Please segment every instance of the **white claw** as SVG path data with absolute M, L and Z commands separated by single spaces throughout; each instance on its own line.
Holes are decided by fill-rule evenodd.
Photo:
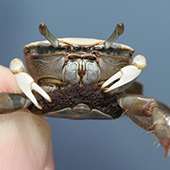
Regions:
M 122 75 L 121 71 L 118 72 L 108 79 L 101 87 L 102 89 L 106 87 L 110 84 L 114 82 L 114 81 L 119 79 Z
M 44 97 L 47 101 L 51 102 L 51 98 L 50 97 L 39 85 L 34 82 L 33 84 L 32 82 L 32 89 L 39 93 L 40 95 Z
M 133 81 L 139 76 L 142 71 L 146 66 L 146 61 L 145 57 L 141 55 L 137 55 L 133 60 L 132 64 L 134 65 L 129 65 L 124 67 L 118 72 L 111 77 L 103 84 L 101 88 L 104 88 L 108 86 L 109 84 L 114 83 L 113 85 L 106 90 L 104 91 L 107 92 L 108 92 L 122 86 L 127 84 Z M 116 81 L 118 82 L 115 82 Z
M 48 101 L 51 102 L 51 98 L 50 97 L 40 86 L 35 83 L 33 78 L 28 74 L 24 72 L 24 66 L 21 60 L 17 58 L 16 58 L 11 61 L 10 68 L 11 72 L 15 75 L 15 79 L 16 79 L 18 85 L 23 92 L 34 104 L 37 108 L 42 109 L 42 108 L 38 103 L 33 93 L 32 94 L 32 90 L 34 90 L 40 94 L 42 96 Z
M 51 102 L 51 98 L 49 96 L 40 86 L 35 83 L 32 77 L 28 74 L 24 72 L 20 72 L 22 73 L 15 74 L 15 77 L 17 82 L 19 86 L 23 92 L 34 104 L 37 108 L 42 109 L 42 108 L 38 103 L 33 93 L 32 94 L 32 90 L 34 90 L 40 94 L 42 96 L 48 101 Z
M 115 83 L 104 92 L 108 92 L 115 89 L 128 83 L 136 79 L 140 74 L 142 70 L 139 70 L 136 66 L 130 65 L 128 66 L 127 66 L 121 69 L 122 70 L 118 72 L 105 82 L 102 87 L 103 88 L 105 87 L 105 83 L 108 84 L 108 85 L 117 80 L 120 79 L 120 80 Z

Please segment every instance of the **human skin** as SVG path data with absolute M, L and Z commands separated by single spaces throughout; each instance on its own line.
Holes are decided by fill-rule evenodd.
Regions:
M 42 118 L 31 113 L 30 113 L 25 109 L 12 113 L 4 114 L 0 114 L 0 169 L 7 170 L 35 170 L 33 169 L 40 170 L 54 170 L 53 156 L 52 152 L 51 135 L 51 130 L 49 126 L 46 121 Z M 7 67 L 0 66 L 0 92 L 21 93 L 21 91 L 18 86 L 13 75 Z

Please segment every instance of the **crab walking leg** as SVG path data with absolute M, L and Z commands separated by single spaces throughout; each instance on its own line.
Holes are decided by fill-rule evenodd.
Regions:
M 31 103 L 31 102 L 28 98 L 23 96 L 22 94 L 10 93 L 0 93 L 0 114 L 9 113 L 22 109 L 28 107 Z
M 125 110 L 127 110 L 127 116 L 129 117 L 136 123 L 143 128 L 153 133 L 155 133 L 161 144 L 165 149 L 165 157 L 168 155 L 170 146 L 170 109 L 165 105 L 159 102 L 152 98 L 146 97 L 139 95 L 128 95 L 124 97 L 120 97 L 118 100 L 118 104 Z
M 15 80 L 16 78 L 17 83 L 23 92 L 31 101 L 37 108 L 42 109 L 42 108 L 38 103 L 33 93 L 32 94 L 32 90 L 34 90 L 40 94 L 42 96 L 48 101 L 51 102 L 51 98 L 49 96 L 40 86 L 35 83 L 33 78 L 28 74 L 24 72 L 25 69 L 23 63 L 19 58 L 16 58 L 12 60 L 10 64 L 10 68 L 11 72 L 15 75 Z
M 103 84 L 101 88 L 105 88 L 111 84 L 114 83 L 113 85 L 106 90 L 104 91 L 107 92 L 117 89 L 115 88 L 117 88 L 121 87 L 125 85 L 127 85 L 126 88 L 128 88 L 135 79 L 139 76 L 142 71 L 146 66 L 146 61 L 145 57 L 141 55 L 136 55 L 133 60 L 132 65 L 129 65 L 124 67 L 118 72 L 111 77 Z M 118 81 L 115 83 L 113 82 Z

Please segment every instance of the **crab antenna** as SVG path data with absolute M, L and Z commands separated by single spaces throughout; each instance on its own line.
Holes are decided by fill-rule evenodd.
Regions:
M 115 42 L 118 38 L 124 31 L 124 24 L 120 22 L 116 25 L 116 27 L 114 31 L 110 37 L 104 42 L 104 45 L 106 49 L 110 48 L 114 41 Z
M 39 31 L 41 34 L 42 35 L 55 47 L 58 47 L 59 46 L 59 42 L 51 33 L 48 29 L 45 23 L 41 23 L 39 26 Z

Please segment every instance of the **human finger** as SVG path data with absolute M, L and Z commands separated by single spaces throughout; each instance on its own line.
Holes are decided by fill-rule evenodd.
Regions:
M 0 151 L 1 149 L 0 156 L 0 163 L 1 169 L 7 170 L 9 169 L 18 170 L 23 169 L 28 170 L 32 169 L 41 170 L 45 169 L 46 170 L 53 170 L 54 168 L 52 152 L 51 135 L 51 130 L 49 126 L 46 121 L 42 118 L 38 116 L 34 115 L 26 110 L 21 110 L 16 112 L 8 114 L 4 114 L 0 115 Z M 11 72 L 6 68 L 0 65 L 0 92 L 17 92 L 17 93 L 21 92 L 16 82 L 14 77 Z

